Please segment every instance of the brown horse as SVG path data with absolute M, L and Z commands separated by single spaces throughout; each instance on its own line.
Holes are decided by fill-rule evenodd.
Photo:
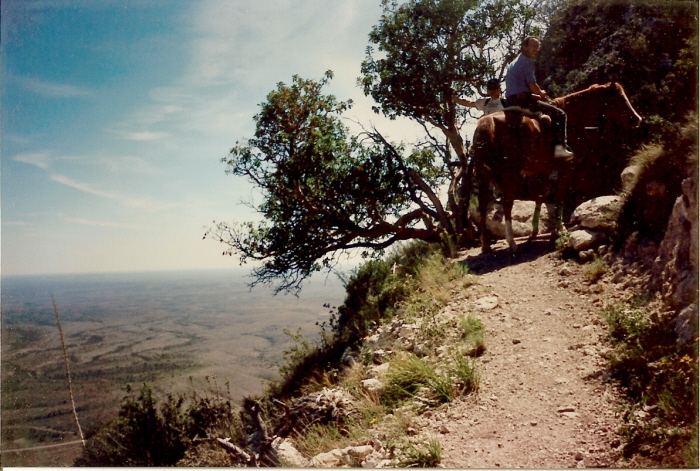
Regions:
M 536 119 L 520 112 L 507 110 L 480 117 L 474 135 L 474 150 L 473 163 L 479 187 L 479 208 L 482 251 L 486 253 L 491 250 L 486 229 L 486 213 L 489 196 L 489 182 L 501 192 L 506 228 L 506 238 L 512 252 L 516 249 L 512 228 L 511 213 L 513 202 L 520 192 L 524 175 L 548 176 L 558 171 L 557 186 L 554 192 L 554 202 L 558 204 L 560 217 L 562 198 L 571 174 L 573 162 L 554 158 L 551 127 L 549 118 Z M 630 103 L 622 86 L 616 82 L 603 85 L 594 85 L 584 90 L 552 100 L 552 104 L 567 112 L 570 143 L 576 160 L 577 146 L 582 140 L 571 137 L 610 124 L 628 127 L 638 127 L 642 120 Z M 536 200 L 538 210 L 542 201 Z M 560 219 L 556 228 L 561 229 Z M 533 217 L 533 227 L 537 223 Z

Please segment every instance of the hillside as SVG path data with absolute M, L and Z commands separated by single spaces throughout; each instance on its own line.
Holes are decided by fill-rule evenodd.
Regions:
M 286 352 L 281 382 L 271 384 L 262 396 L 246 398 L 238 411 L 222 391 L 194 392 L 186 410 L 183 400 L 168 399 L 159 408 L 146 387 L 126 400 L 117 423 L 95 435 L 80 463 L 104 466 L 113 464 L 201 466 L 369 467 L 544 468 L 585 467 L 691 467 L 697 465 L 697 345 L 698 225 L 697 124 L 672 145 L 644 149 L 633 159 L 624 195 L 591 199 L 573 212 L 567 232 L 555 240 L 521 240 L 514 256 L 501 241 L 489 255 L 473 248 L 450 258 L 426 243 L 407 244 L 380 261 L 367 262 L 347 281 L 345 304 L 331 310 L 331 320 L 321 325 L 322 341 L 315 343 L 297 334 L 297 345 Z M 673 180 L 661 181 L 669 161 L 679 169 Z M 119 436 L 119 449 L 107 439 Z M 659 215 L 660 199 L 668 209 Z

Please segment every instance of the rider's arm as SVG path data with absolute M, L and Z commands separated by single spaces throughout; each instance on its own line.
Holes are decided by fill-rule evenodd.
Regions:
M 470 101 L 460 98 L 456 96 L 453 96 L 453 101 L 458 104 L 469 107 L 475 107 L 477 106 L 476 102 Z
M 532 83 L 528 83 L 528 87 L 533 94 L 533 95 L 537 95 L 541 98 L 544 99 L 548 98 L 546 92 L 542 90 L 536 82 L 530 82 Z

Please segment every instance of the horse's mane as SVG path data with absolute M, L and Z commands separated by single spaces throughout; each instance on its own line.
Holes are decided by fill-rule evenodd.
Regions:
M 570 105 L 574 104 L 585 98 L 592 93 L 599 92 L 605 89 L 609 89 L 611 85 L 611 82 L 602 85 L 598 84 L 592 85 L 586 89 L 582 90 L 560 97 L 556 98 L 552 100 L 553 105 L 561 108 Z

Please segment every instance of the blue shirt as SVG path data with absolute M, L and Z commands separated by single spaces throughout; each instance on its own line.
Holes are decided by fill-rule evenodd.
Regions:
M 505 80 L 506 88 L 505 94 L 506 98 L 510 97 L 519 93 L 531 93 L 528 84 L 532 83 L 536 83 L 534 61 L 521 53 L 516 60 L 510 64 L 507 71 Z

